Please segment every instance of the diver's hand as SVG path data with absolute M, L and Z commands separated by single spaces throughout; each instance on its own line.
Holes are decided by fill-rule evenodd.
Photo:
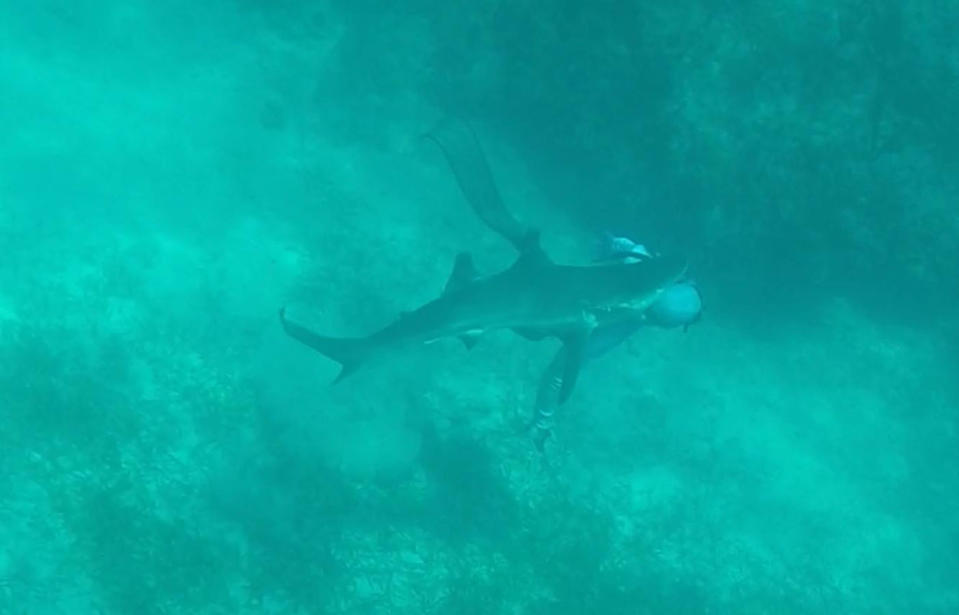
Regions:
M 596 256 L 594 260 L 599 262 L 608 261 L 621 261 L 625 263 L 633 263 L 652 258 L 653 254 L 643 245 L 623 236 L 617 236 L 607 231 L 598 243 Z

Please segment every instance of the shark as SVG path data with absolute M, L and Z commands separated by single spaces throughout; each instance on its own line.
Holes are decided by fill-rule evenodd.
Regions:
M 429 343 L 443 338 L 458 337 L 470 349 L 484 332 L 499 329 L 509 329 L 530 340 L 557 338 L 564 344 L 563 384 L 558 397 L 559 403 L 566 402 L 573 389 L 586 354 L 586 342 L 596 327 L 635 319 L 660 297 L 663 291 L 686 273 L 686 261 L 677 257 L 659 257 L 632 264 L 563 265 L 553 262 L 541 248 L 535 230 L 527 235 L 525 249 L 510 267 L 493 275 L 479 276 L 469 252 L 458 254 L 443 292 L 439 297 L 399 317 L 396 321 L 365 337 L 332 337 L 322 335 L 290 319 L 285 308 L 280 311 L 281 324 L 289 336 L 341 364 L 341 371 L 334 382 L 339 382 L 372 358 L 392 354 L 409 345 Z
M 364 337 L 337 337 L 324 335 L 289 317 L 286 307 L 279 312 L 285 334 L 342 365 L 335 382 L 339 382 L 373 359 L 394 356 L 405 347 L 430 343 L 443 338 L 460 338 L 468 349 L 473 347 L 484 332 L 506 328 L 529 340 L 558 339 L 562 344 L 556 358 L 562 365 L 562 382 L 557 401 L 562 405 L 573 391 L 582 364 L 587 358 L 587 341 L 595 329 L 636 321 L 668 287 L 686 275 L 686 260 L 676 256 L 658 256 L 631 263 L 613 262 L 572 265 L 555 263 L 541 247 L 539 230 L 525 228 L 505 208 L 475 135 L 465 122 L 452 121 L 441 124 L 428 136 L 440 146 L 469 204 L 484 222 L 516 247 L 519 254 L 512 266 L 494 274 L 480 275 L 469 252 L 458 253 L 443 292 L 435 299 L 399 316 L 394 322 Z

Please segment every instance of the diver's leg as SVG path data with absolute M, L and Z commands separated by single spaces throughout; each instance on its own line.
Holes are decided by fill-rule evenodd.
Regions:
M 533 441 L 538 450 L 542 451 L 545 442 L 551 434 L 555 412 L 559 404 L 559 397 L 563 381 L 563 373 L 566 354 L 565 346 L 559 349 L 541 377 L 537 392 L 533 416 L 531 423 L 533 432 Z
M 558 349 L 556 354 L 542 375 L 539 383 L 532 421 L 533 437 L 536 446 L 540 451 L 551 434 L 556 410 L 560 404 L 560 397 L 567 354 L 567 346 L 565 345 Z M 622 343 L 643 325 L 642 318 L 597 328 L 590 336 L 585 351 L 586 359 L 591 360 L 604 354 Z

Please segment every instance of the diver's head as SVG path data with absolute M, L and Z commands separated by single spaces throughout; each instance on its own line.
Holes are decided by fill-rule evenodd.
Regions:
M 699 320 L 701 316 L 702 306 L 701 296 L 695 285 L 687 281 L 680 281 L 664 289 L 657 299 L 646 311 L 644 315 L 648 324 L 665 328 L 685 327 Z

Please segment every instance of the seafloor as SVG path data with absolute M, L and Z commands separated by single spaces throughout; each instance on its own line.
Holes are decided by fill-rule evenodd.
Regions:
M 278 307 L 291 303 L 330 333 L 367 333 L 440 292 L 456 252 L 470 248 L 484 272 L 508 265 L 511 249 L 472 216 L 440 154 L 421 135 L 449 110 L 395 74 L 364 74 L 342 58 L 351 26 L 331 8 L 309 24 L 240 2 L 164 9 L 132 2 L 0 8 L 0 247 L 0 614 L 392 613 L 959 613 L 959 496 L 955 316 L 931 323 L 921 310 L 882 310 L 827 283 L 792 304 L 778 292 L 765 311 L 761 292 L 738 294 L 701 275 L 707 312 L 689 331 L 646 331 L 587 367 L 543 455 L 524 432 L 540 372 L 556 346 L 502 332 L 488 335 L 469 353 L 455 340 L 443 341 L 357 373 L 333 388 L 336 365 L 282 335 Z M 520 218 L 540 225 L 547 250 L 562 262 L 588 259 L 597 228 L 551 202 L 540 159 L 535 169 L 504 123 L 482 116 L 475 123 L 507 202 Z M 746 266 L 722 281 L 748 286 L 752 278 Z M 409 54 L 429 43 L 396 35 Z M 879 298 L 906 293 L 892 280 Z

